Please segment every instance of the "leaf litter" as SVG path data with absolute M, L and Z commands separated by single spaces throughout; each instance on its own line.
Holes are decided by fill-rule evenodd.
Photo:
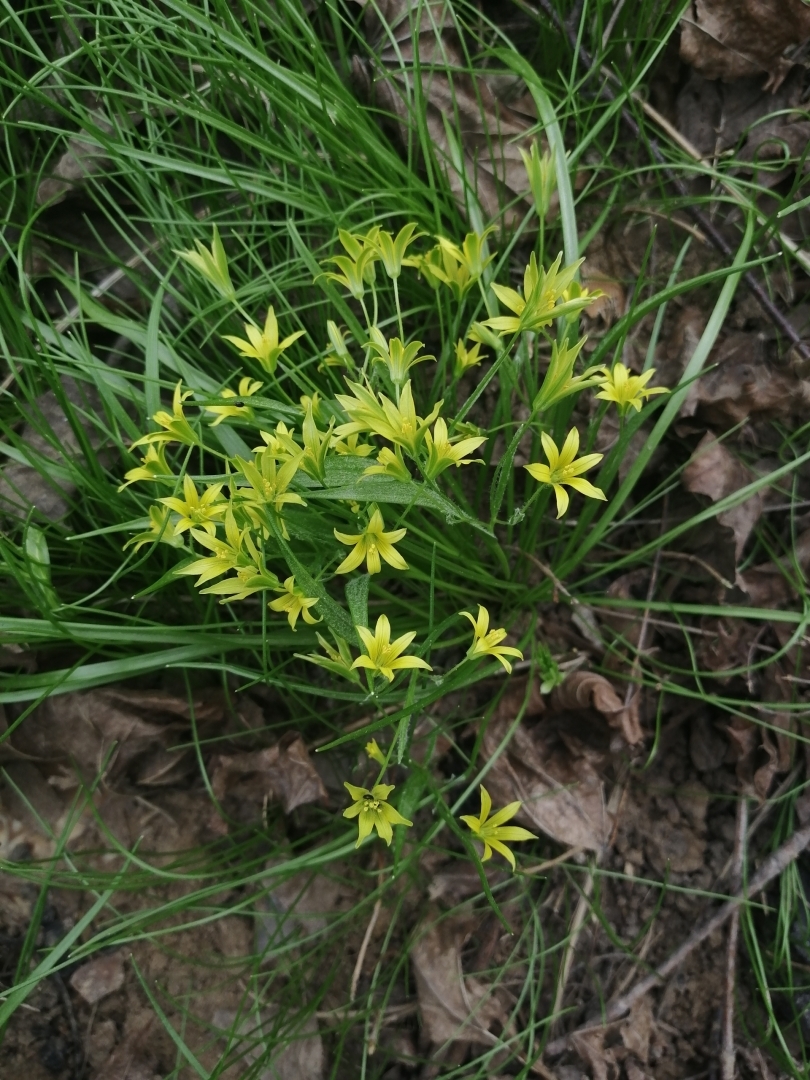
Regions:
M 642 612 L 620 619 L 593 606 L 587 634 L 560 597 L 539 612 L 555 654 L 582 664 L 548 695 L 531 682 L 512 684 L 490 720 L 472 724 L 495 803 L 524 802 L 517 820 L 544 834 L 536 852 L 550 867 L 535 897 L 491 863 L 485 872 L 516 935 L 528 924 L 527 907 L 538 904 L 549 939 L 565 941 L 582 876 L 598 855 L 604 871 L 565 986 L 566 1029 L 572 1031 L 598 1016 L 598 1002 L 620 991 L 641 965 L 657 962 L 685 937 L 706 906 L 697 893 L 715 888 L 732 847 L 731 800 L 746 796 L 767 810 L 776 782 L 794 767 L 796 740 L 777 705 L 791 700 L 789 679 L 810 678 L 804 651 L 782 624 L 705 616 L 684 628 Z M 192 706 L 201 744 L 212 733 L 234 740 L 201 753 L 204 772 L 222 813 L 215 811 L 200 778 L 187 700 L 167 690 L 125 688 L 64 695 L 37 708 L 6 742 L 0 825 L 3 853 L 19 864 L 49 858 L 58 842 L 78 858 L 114 861 L 137 841 L 164 867 L 179 853 L 268 826 L 295 836 L 296 821 L 335 800 L 298 731 L 271 738 L 263 730 L 248 751 L 223 699 L 208 686 Z M 288 1048 L 263 1061 L 266 1077 L 324 1076 L 333 1022 L 350 1008 L 346 989 L 319 1003 L 296 1029 L 278 1005 L 245 1003 L 246 976 L 257 956 L 287 979 L 296 969 L 274 954 L 305 957 L 307 938 L 324 934 L 369 891 L 354 869 L 333 862 L 327 874 L 283 876 L 259 845 L 256 860 L 266 874 L 249 907 L 202 927 L 181 927 L 161 943 L 142 938 L 127 952 L 104 953 L 66 973 L 70 1009 L 56 980 L 44 980 L 30 1001 L 38 1022 L 16 1013 L 5 1044 L 9 1062 L 32 1076 L 64 1076 L 81 1057 L 91 1080 L 154 1080 L 173 1068 L 176 1050 L 147 1003 L 134 967 L 166 994 L 164 1005 L 176 1030 L 190 1017 L 179 1004 L 193 994 L 204 1002 L 183 1034 L 205 1068 L 218 1061 L 224 1040 L 233 1056 L 228 1078 L 257 1063 L 282 1029 L 293 1034 Z M 523 1036 L 532 1019 L 514 1006 L 526 974 L 525 955 L 512 956 L 502 985 L 490 975 L 514 945 L 481 896 L 479 878 L 457 848 L 424 857 L 421 878 L 392 893 L 405 905 L 408 929 L 393 945 L 407 955 L 415 983 L 409 998 L 402 986 L 380 1025 L 369 1051 L 390 1052 L 405 1076 L 419 1056 L 459 1067 L 482 1047 L 503 1047 L 492 1067 L 512 1068 L 504 1043 Z M 395 119 L 405 144 L 416 69 L 411 42 L 437 69 L 421 79 L 428 127 L 455 196 L 466 211 L 471 187 L 486 216 L 496 217 L 508 201 L 507 226 L 525 214 L 522 163 L 516 149 L 536 118 L 499 100 L 496 85 L 467 72 L 444 5 L 423 5 L 417 26 L 408 3 L 368 7 L 370 57 L 355 61 L 355 73 Z M 795 426 L 805 412 L 807 385 L 796 371 L 776 363 L 772 335 L 739 313 L 744 325 L 721 341 L 681 410 L 682 496 L 715 503 L 748 484 L 774 447 L 771 422 Z M 793 0 L 780 24 L 763 24 L 755 6 L 695 0 L 684 21 L 680 55 L 698 74 L 690 99 L 716 109 L 719 91 L 725 123 L 709 154 L 746 138 L 741 157 L 752 162 L 767 140 L 745 132 L 771 109 L 764 92 L 795 94 L 794 48 L 810 34 L 805 7 Z M 659 993 L 654 1007 L 646 996 L 619 1027 L 574 1035 L 566 1058 L 553 1066 L 558 1077 L 680 1077 L 703 1073 L 717 1046 L 716 1003 L 721 997 L 722 935 L 715 935 Z M 663 557 L 659 596 L 696 602 L 743 594 L 752 607 L 777 611 L 795 604 L 810 555 L 806 521 L 792 555 L 752 553 L 773 493 L 761 493 L 716 516 L 688 548 L 686 565 Z M 648 686 L 626 701 L 618 676 L 638 671 L 634 656 L 646 628 L 644 652 L 684 658 L 684 637 L 696 638 L 699 661 L 729 686 L 760 677 L 747 714 L 730 716 L 709 702 L 678 709 L 668 700 L 658 718 Z M 3 874 L 3 973 L 12 971 L 37 895 L 18 878 Z M 36 940 L 42 948 L 58 942 L 81 910 L 79 891 L 54 888 Z M 682 323 L 674 385 L 698 339 L 694 311 L 668 321 L 659 366 L 664 371 Z M 82 182 L 104 163 L 76 138 L 54 173 L 60 184 Z M 3 480 L 49 517 L 63 517 L 72 490 L 58 485 L 51 504 L 10 467 Z M 340 933 L 337 959 L 346 987 L 368 923 Z M 604 591 L 613 599 L 644 600 L 650 577 L 616 577 Z M 458 762 L 447 738 L 423 766 L 446 778 Z M 460 105 L 461 151 L 450 142 L 441 117 L 451 99 Z M 763 674 L 738 675 L 763 649 L 788 651 Z M 745 1075 L 775 1075 L 758 1050 L 740 1047 Z M 798 147 L 807 137 L 796 118 L 764 132 Z M 601 320 L 608 327 L 626 300 L 618 279 L 607 272 L 598 279 L 616 283 Z M 391 906 L 389 897 L 371 936 L 371 951 L 382 959 Z M 741 984 L 741 1011 L 757 1016 L 751 987 Z M 474 715 L 488 706 L 485 694 L 466 705 Z M 188 886 L 175 883 L 161 894 L 170 901 Z M 136 912 L 137 901 L 122 894 L 120 911 Z M 72 1047 L 71 1008 L 83 1037 Z M 661 731 L 655 754 L 645 760 L 657 723 Z M 672 496 L 668 524 L 676 521 L 682 505 Z M 48 457 L 31 430 L 23 440 Z M 222 904 L 244 901 L 223 891 Z M 317 994 L 318 971 L 305 990 Z

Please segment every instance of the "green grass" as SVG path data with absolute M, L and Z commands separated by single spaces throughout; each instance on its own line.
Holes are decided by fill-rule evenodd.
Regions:
M 605 584 L 632 567 L 649 567 L 676 538 L 773 484 L 797 503 L 799 471 L 810 455 L 806 429 L 779 431 L 774 466 L 744 489 L 665 529 L 661 511 L 688 457 L 672 429 L 689 382 L 700 375 L 741 292 L 740 271 L 794 273 L 791 253 L 775 258 L 770 243 L 802 193 L 793 186 L 767 215 L 754 206 L 758 188 L 735 175 L 733 155 L 712 165 L 694 162 L 660 134 L 634 101 L 673 34 L 678 15 L 651 1 L 625 5 L 606 45 L 601 43 L 613 4 L 586 5 L 580 41 L 621 86 L 610 103 L 543 18 L 525 55 L 478 11 L 455 2 L 470 68 L 525 75 L 557 158 L 560 215 L 544 225 L 541 261 L 588 254 L 588 242 L 641 198 L 664 217 L 684 211 L 643 144 L 629 148 L 619 118 L 626 107 L 681 176 L 707 176 L 726 185 L 698 201 L 744 208 L 732 223 L 735 261 L 683 246 L 683 234 L 662 223 L 625 312 L 597 341 L 587 363 L 612 363 L 636 328 L 655 338 L 677 303 L 698 299 L 710 317 L 677 391 L 629 419 L 593 479 L 609 494 L 606 504 L 578 499 L 560 524 L 545 493 L 511 463 L 526 425 L 517 414 L 539 389 L 530 355 L 504 353 L 476 385 L 446 385 L 456 338 L 468 323 L 499 311 L 491 291 L 472 289 L 464 308 L 407 270 L 397 283 L 404 328 L 437 356 L 436 379 L 416 368 L 420 414 L 444 397 L 444 416 L 464 417 L 486 429 L 485 465 L 457 471 L 383 506 L 388 529 L 406 523 L 409 575 L 370 580 L 365 617 L 389 614 L 396 634 L 410 630 L 440 680 L 416 673 L 375 691 L 330 679 L 294 657 L 318 649 L 313 629 L 288 624 L 256 601 L 223 606 L 172 573 L 179 555 L 165 544 L 121 551 L 129 536 L 146 528 L 153 493 L 135 485 L 118 495 L 124 472 L 139 461 L 128 449 L 180 379 L 200 403 L 214 403 L 250 369 L 220 337 L 242 333 L 243 316 L 173 253 L 210 241 L 214 223 L 224 241 L 239 307 L 259 321 L 272 303 L 284 335 L 304 329 L 255 405 L 262 428 L 301 423 L 300 395 L 346 393 L 339 368 L 323 367 L 329 317 L 363 337 L 360 308 L 333 284 L 313 283 L 322 262 L 338 252 L 337 230 L 398 229 L 407 221 L 460 242 L 470 227 L 486 227 L 474 191 L 466 191 L 468 222 L 453 197 L 421 116 L 418 85 L 407 147 L 396 145 L 374 108 L 360 103 L 349 79 L 353 57 L 370 55 L 359 9 L 328 0 L 308 16 L 293 2 L 59 4 L 1 4 L 4 149 L 0 177 L 9 224 L 3 233 L 0 338 L 9 375 L 0 404 L 3 455 L 69 487 L 67 517 L 52 523 L 35 512 L 0 536 L 0 640 L 36 653 L 36 673 L 3 669 L 0 696 L 17 725 L 46 697 L 177 669 L 233 693 L 261 683 L 276 690 L 287 725 L 335 746 L 377 735 L 407 764 L 411 720 L 452 694 L 471 692 L 500 671 L 496 663 L 459 665 L 470 635 L 458 612 L 485 603 L 496 626 L 514 627 L 532 667 L 545 638 L 538 610 L 556 591 L 529 556 L 542 560 L 581 604 L 646 609 L 687 628 L 720 611 L 676 599 L 621 602 L 604 596 Z M 180 853 L 167 865 L 135 849 L 108 873 L 89 855 L 60 853 L 49 865 L 2 864 L 41 889 L 77 888 L 93 896 L 92 919 L 48 954 L 37 952 L 33 927 L 14 989 L 2 995 L 1 1024 L 45 976 L 113 944 L 162 948 L 178 926 L 205 926 L 236 910 L 253 914 L 275 878 L 338 864 L 363 899 L 356 910 L 292 946 L 284 938 L 269 945 L 270 970 L 252 960 L 244 1015 L 282 999 L 291 1003 L 245 1076 L 250 1076 L 319 1004 L 305 978 L 312 964 L 328 970 L 320 995 L 338 994 L 348 974 L 335 958 L 335 942 L 366 923 L 379 896 L 390 914 L 385 947 L 375 961 L 367 1000 L 325 1022 L 334 1075 L 383 1076 L 386 1060 L 366 1052 L 382 1009 L 412 987 L 405 958 L 418 916 L 406 899 L 409 884 L 424 885 L 419 859 L 429 850 L 469 855 L 453 815 L 468 804 L 488 766 L 452 715 L 444 721 L 457 746 L 453 776 L 413 767 L 404 785 L 417 825 L 394 849 L 393 872 L 380 885 L 341 816 L 317 811 L 292 843 L 250 829 L 206 850 Z M 549 931 L 538 914 L 552 884 L 522 877 L 475 900 L 520 913 L 521 927 L 491 981 L 516 981 L 513 1036 L 447 1075 L 486 1076 L 508 1051 L 520 1076 L 549 1033 L 549 1009 L 566 931 Z M 348 596 L 334 570 L 333 526 L 353 533 L 355 517 L 340 502 L 307 484 L 308 510 L 290 512 L 290 547 L 275 535 L 275 567 L 317 587 L 325 623 L 350 638 L 364 611 L 363 586 Z M 718 713 L 772 726 L 775 714 L 803 714 L 803 698 L 758 706 L 682 650 L 677 661 L 657 653 L 632 656 L 633 677 L 655 701 L 702 699 Z M 744 922 L 753 974 L 761 989 L 760 1038 L 794 1071 L 767 988 L 795 981 L 786 941 L 802 894 L 792 877 L 779 895 L 780 947 L 752 916 Z M 173 1076 L 218 1076 L 245 1047 L 235 1020 L 230 1049 L 210 1032 L 215 1067 L 202 1066 L 176 1021 L 194 1023 L 195 1005 L 141 981 L 178 1054 Z M 109 162 L 59 209 L 36 205 L 36 189 L 79 131 Z M 188 454 L 188 470 L 210 483 L 224 476 L 217 454 L 245 455 L 257 440 L 255 429 L 229 422 L 204 432 L 211 454 Z M 491 280 L 515 287 L 531 246 L 532 213 L 513 236 L 490 236 Z M 792 553 L 796 510 L 765 517 L 749 547 L 749 565 Z M 29 268 L 35 249 L 55 260 L 63 214 L 85 220 L 50 269 L 64 311 L 47 306 Z M 789 611 L 722 608 L 723 617 L 792 623 L 792 642 L 802 642 L 809 618 L 801 573 L 794 574 L 801 603 Z M 396 299 L 378 264 L 380 326 L 395 334 Z M 571 424 L 573 397 L 544 414 L 543 425 L 559 442 Z M 73 436 L 55 433 L 40 404 L 48 391 L 61 403 Z M 644 449 L 620 483 L 619 467 L 641 422 L 650 432 Z M 793 828 L 792 794 L 787 795 L 772 827 L 774 845 Z M 119 267 L 129 291 L 92 294 L 100 276 Z M 645 468 L 660 445 L 672 450 L 672 469 L 651 479 Z M 566 867 L 566 904 L 575 905 L 582 867 Z M 34 452 L 22 432 L 25 418 L 51 450 Z M 363 483 L 348 477 L 339 498 L 365 499 Z M 218 745 L 190 734 L 201 763 Z M 604 410 L 596 410 L 582 444 L 592 447 Z M 169 883 L 179 889 L 151 903 L 148 891 Z M 76 401 L 64 392 L 66 376 L 79 385 Z M 496 434 L 508 456 L 492 463 Z M 169 456 L 179 470 L 187 453 L 174 447 Z M 362 714 L 370 722 L 347 734 L 346 726 Z M 535 423 L 531 460 L 542 460 Z M 544 840 L 534 854 L 557 854 Z M 119 899 L 143 896 L 136 909 Z

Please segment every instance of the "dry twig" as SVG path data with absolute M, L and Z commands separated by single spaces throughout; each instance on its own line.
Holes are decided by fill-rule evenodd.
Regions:
M 810 843 L 810 823 L 797 830 L 789 840 L 765 859 L 759 869 L 749 881 L 747 887 L 728 900 L 709 918 L 705 921 L 665 960 L 652 972 L 639 981 L 631 990 L 615 999 L 607 1008 L 602 1021 L 548 1043 L 544 1052 L 551 1056 L 558 1056 L 567 1050 L 574 1035 L 599 1030 L 627 1014 L 638 1000 L 661 983 L 703 942 L 729 919 L 742 903 L 749 901 L 787 868 Z
M 726 964 L 721 1057 L 721 1080 L 734 1080 L 736 1055 L 734 1039 L 734 1004 L 736 977 L 736 962 L 739 933 L 740 910 L 738 906 L 731 915 L 728 936 Z M 743 874 L 743 865 L 747 831 L 748 807 L 747 801 L 743 796 L 738 803 L 734 846 L 732 887 L 739 889 Z

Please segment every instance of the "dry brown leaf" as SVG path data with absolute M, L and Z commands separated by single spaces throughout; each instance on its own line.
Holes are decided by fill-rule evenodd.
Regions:
M 324 1071 L 324 1051 L 316 1017 L 310 1012 L 296 1030 L 288 1033 L 280 1050 L 271 1052 L 258 1071 L 249 1070 L 250 1074 L 258 1080 L 319 1080 Z M 236 1032 L 241 1038 L 234 1049 L 248 1067 L 257 1062 L 277 1038 L 273 1032 L 272 1019 L 277 1009 L 269 1008 L 261 1012 L 252 1013 L 237 1022 L 238 1015 L 234 1010 L 218 1009 L 213 1014 L 213 1023 L 215 1027 L 228 1034 L 229 1039 L 236 1023 Z
M 374 4 L 366 4 L 366 21 L 375 61 L 353 57 L 353 75 L 378 107 L 389 112 L 396 118 L 399 137 L 406 147 L 412 140 L 415 107 L 424 106 L 424 120 L 435 154 L 461 209 L 466 215 L 471 191 L 480 204 L 484 219 L 500 219 L 507 229 L 523 221 L 530 206 L 525 199 L 529 185 L 519 148 L 528 149 L 532 140 L 525 135 L 535 121 L 514 111 L 497 99 L 486 79 L 465 72 L 465 58 L 454 42 L 455 17 L 447 0 L 426 0 L 418 5 L 412 0 L 381 0 Z M 450 121 L 460 140 L 461 169 L 445 128 L 445 119 Z M 416 69 L 413 42 L 415 37 L 422 91 L 416 105 L 414 88 Z
M 714 428 L 725 430 L 746 420 L 777 419 L 786 421 L 806 414 L 810 393 L 810 385 L 791 374 L 773 369 L 763 358 L 763 342 L 752 333 L 734 333 L 725 340 L 710 360 L 716 366 L 691 384 L 680 413 L 682 417 L 697 417 Z
M 82 447 L 72 423 L 68 418 L 59 399 L 53 391 L 47 391 L 26 409 L 32 418 L 22 430 L 20 450 L 37 465 L 14 460 L 0 469 L 0 515 L 23 519 L 33 508 L 50 521 L 61 520 L 69 511 L 69 501 L 77 489 L 63 463 L 66 456 L 82 456 Z M 93 387 L 65 376 L 62 380 L 62 392 L 73 407 L 72 411 L 75 421 L 83 430 L 85 438 L 94 449 L 101 443 L 98 431 L 84 417 L 103 413 L 101 400 Z
M 124 984 L 125 974 L 122 954 L 118 951 L 97 957 L 78 968 L 70 978 L 70 985 L 88 1004 L 93 1005 L 121 988 Z
M 153 1038 L 156 1022 L 155 1014 L 147 1015 L 136 1024 L 127 1024 L 127 1030 L 124 1038 L 109 1057 L 92 1075 L 92 1080 L 160 1080 L 156 1070 L 157 1058 L 153 1046 Z
M 643 732 L 640 726 L 637 707 L 626 707 L 608 680 L 601 674 L 585 671 L 574 671 L 569 674 L 563 683 L 553 690 L 549 702 L 549 708 L 554 711 L 594 709 L 603 715 L 608 724 L 613 728 L 620 731 L 628 744 L 633 745 L 643 740 Z
M 713 502 L 717 502 L 744 487 L 755 479 L 754 475 L 712 432 L 707 432 L 686 465 L 682 475 L 682 482 L 687 491 L 708 496 Z M 758 521 L 763 509 L 763 497 L 759 491 L 734 508 L 718 514 L 717 519 L 721 524 L 732 529 L 735 540 L 735 557 L 739 561 L 748 538 Z
M 708 78 L 728 80 L 764 72 L 768 74 L 766 89 L 777 90 L 794 62 L 785 52 L 810 37 L 810 9 L 800 0 L 694 0 L 681 22 L 680 56 Z
M 738 576 L 740 585 L 748 594 L 751 606 L 763 608 L 779 608 L 798 596 L 795 581 L 797 564 L 805 577 L 810 569 L 810 529 L 798 535 L 791 554 L 776 562 L 769 562 L 749 568 L 744 574 Z
M 548 724 L 541 722 L 529 732 L 523 725 L 519 725 L 507 747 L 497 758 L 487 774 L 486 785 L 496 807 L 519 799 L 523 804 L 514 821 L 532 828 L 537 828 L 565 846 L 600 852 L 610 837 L 612 823 L 606 810 L 603 784 L 593 764 L 584 756 L 576 756 Z M 483 752 L 485 759 L 493 758 L 511 723 L 505 719 L 489 723 L 483 739 Z
M 31 714 L 15 732 L 12 739 L 14 747 L 34 758 L 52 763 L 66 762 L 88 783 L 103 773 L 108 784 L 155 761 L 157 752 L 165 749 L 173 724 L 148 722 L 140 714 L 138 694 L 129 695 L 122 691 L 92 690 L 49 698 Z M 183 710 L 182 702 L 175 698 L 175 716 Z M 185 751 L 169 754 L 179 764 Z M 147 697 L 146 713 L 155 715 Z
M 625 1048 L 633 1054 L 642 1062 L 646 1064 L 649 1056 L 650 1041 L 655 1021 L 652 1004 L 649 996 L 644 996 L 635 1003 L 628 1018 L 620 1029 L 621 1038 Z
M 610 1075 L 614 1074 L 616 1059 L 614 1052 L 604 1047 L 605 1031 L 592 1031 L 590 1032 L 577 1032 L 572 1035 L 571 1040 L 572 1046 L 582 1059 L 587 1062 L 592 1071 L 593 1080 L 609 1080 Z
M 39 183 L 36 196 L 37 204 L 41 206 L 47 203 L 55 205 L 63 201 L 67 195 L 85 182 L 90 177 L 104 171 L 110 163 L 110 159 L 105 149 L 80 134 L 69 137 L 67 144 L 67 148 L 57 161 L 50 176 Z M 94 110 L 88 115 L 96 127 L 105 135 L 112 135 L 115 129 L 108 117 L 98 110 Z M 130 120 L 134 123 L 140 122 L 142 118 L 140 114 L 130 113 Z
M 489 987 L 473 977 L 463 975 L 461 948 L 469 930 L 468 920 L 450 918 L 438 920 L 434 912 L 414 931 L 415 942 L 409 951 L 415 977 L 421 1024 L 431 1043 L 439 1045 L 458 1040 L 491 1046 L 497 1039 L 489 1030 L 496 1023 L 502 1028 L 506 1023 L 507 1016 L 502 1003 Z
M 305 937 L 325 931 L 331 915 L 350 910 L 359 900 L 357 894 L 341 878 L 341 864 L 332 863 L 329 876 L 304 871 L 282 878 L 274 876 L 268 879 L 268 892 L 257 904 L 255 953 L 262 956 L 270 944 L 285 941 L 300 931 Z M 280 864 L 271 864 L 269 870 Z
M 305 744 L 299 734 L 290 732 L 274 746 L 257 751 L 233 755 L 218 755 L 211 764 L 211 784 L 216 799 L 222 800 L 234 786 L 238 786 L 240 796 L 260 807 L 267 796 L 280 802 L 286 814 L 299 806 L 314 802 L 325 802 L 327 798 L 326 789 L 311 760 Z

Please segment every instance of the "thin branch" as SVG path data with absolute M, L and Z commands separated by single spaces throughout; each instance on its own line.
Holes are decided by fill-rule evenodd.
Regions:
M 738 947 L 740 915 L 740 910 L 738 906 L 730 917 L 727 947 L 722 1035 L 721 1066 L 721 1080 L 735 1080 L 736 1052 L 734 1038 L 734 1014 L 736 975 L 736 962 Z M 734 848 L 733 887 L 739 889 L 742 876 L 747 829 L 748 809 L 747 799 L 743 797 L 738 801 Z
M 639 981 L 631 990 L 615 999 L 607 1008 L 602 1021 L 548 1043 L 545 1052 L 551 1056 L 557 1056 L 568 1050 L 573 1035 L 598 1030 L 629 1013 L 634 1004 L 650 991 L 656 988 L 701 944 L 726 922 L 742 904 L 750 900 L 783 872 L 804 850 L 810 843 L 810 823 L 799 829 L 778 849 L 765 859 L 746 887 L 725 903 L 709 918 L 704 922 L 665 960 L 652 972 Z

